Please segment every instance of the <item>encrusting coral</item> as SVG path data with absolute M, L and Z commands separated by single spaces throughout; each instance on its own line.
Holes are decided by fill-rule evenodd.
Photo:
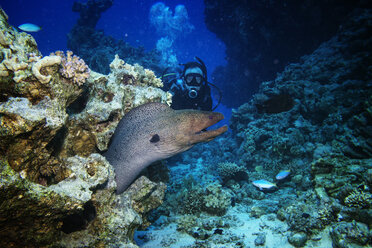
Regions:
M 183 214 L 193 214 L 197 215 L 203 212 L 213 215 L 221 215 L 225 214 L 227 210 L 231 205 L 231 200 L 232 196 L 229 191 L 223 188 L 221 184 L 217 183 L 210 183 L 204 187 L 197 183 L 196 184 L 192 184 L 190 188 L 183 189 L 182 191 L 178 193 L 176 201 L 179 207 L 179 211 Z

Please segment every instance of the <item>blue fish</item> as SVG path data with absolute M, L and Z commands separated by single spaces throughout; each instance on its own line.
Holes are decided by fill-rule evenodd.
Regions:
M 274 183 L 272 183 L 264 179 L 259 179 L 261 180 L 256 180 L 252 182 L 253 185 L 257 187 L 261 190 L 266 189 L 268 190 L 278 186 Z
M 284 171 L 280 171 L 276 176 L 277 181 L 278 180 L 282 180 L 286 178 L 290 175 L 290 170 L 282 170 Z
M 18 28 L 23 31 L 28 32 L 37 32 L 41 30 L 42 28 L 39 26 L 34 24 L 28 23 L 24 23 L 26 24 L 19 25 Z

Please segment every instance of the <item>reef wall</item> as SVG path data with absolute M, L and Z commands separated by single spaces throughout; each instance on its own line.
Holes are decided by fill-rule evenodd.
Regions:
M 151 101 L 169 103 L 171 96 L 160 89 L 162 83 L 153 72 L 138 65 L 131 66 L 116 56 L 110 65 L 110 74 L 104 75 L 90 70 L 84 61 L 69 51 L 65 53 L 58 51 L 48 56 L 42 56 L 38 50 L 36 42 L 31 35 L 17 31 L 7 23 L 7 14 L 0 8 L 0 178 L 0 247 L 103 247 L 114 246 L 137 247 L 132 241 L 134 229 L 147 226 L 146 215 L 150 210 L 160 205 L 164 196 L 165 186 L 162 182 L 155 183 L 142 175 L 127 191 L 120 195 L 115 194 L 116 185 L 113 168 L 100 153 L 107 148 L 109 140 L 122 116 L 134 107 Z
M 128 63 L 133 64 L 137 63 L 160 74 L 165 69 L 159 67 L 160 59 L 160 55 L 155 51 L 146 52 L 144 47 L 134 47 L 122 40 L 118 40 L 110 36 L 104 34 L 103 30 L 96 30 L 95 27 L 102 13 L 112 6 L 113 2 L 112 0 L 89 0 L 83 3 L 76 1 L 73 5 L 72 10 L 80 14 L 80 16 L 76 24 L 67 35 L 68 40 L 67 43 L 68 49 L 72 50 L 77 55 L 84 59 L 91 69 L 104 74 L 109 73 L 109 67 L 108 66 L 114 58 L 115 54 L 117 54 Z
M 309 0 L 303 1 L 251 1 L 239 0 L 235 1 L 221 0 L 205 0 L 205 21 L 208 29 L 216 34 L 226 45 L 226 55 L 227 65 L 216 69 L 213 75 L 213 80 L 221 89 L 224 95 L 223 104 L 232 107 L 237 107 L 247 101 L 257 90 L 259 85 L 262 81 L 271 80 L 290 63 L 297 61 L 302 56 L 311 52 L 335 34 L 338 28 L 352 10 L 359 7 L 372 7 L 368 1 L 313 1 Z
M 246 167 L 251 180 L 262 178 L 271 180 L 279 170 L 290 169 L 292 174 L 291 182 L 287 184 L 296 191 L 297 202 L 283 205 L 277 212 L 278 218 L 287 222 L 293 232 L 309 237 L 329 225 L 334 247 L 356 247 L 371 244 L 368 231 L 372 224 L 372 128 L 372 86 L 371 82 L 372 68 L 372 38 L 370 34 L 372 15 L 371 10 L 361 10 L 351 17 L 333 38 L 319 46 L 311 55 L 303 56 L 300 63 L 291 64 L 272 81 L 263 82 L 251 101 L 242 105 L 233 111 L 230 127 L 233 131 L 239 146 L 237 164 Z

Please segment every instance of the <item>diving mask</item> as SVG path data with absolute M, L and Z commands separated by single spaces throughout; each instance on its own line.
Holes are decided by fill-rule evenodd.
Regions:
M 200 86 L 203 82 L 204 80 L 202 75 L 198 73 L 190 73 L 184 76 L 185 77 L 185 81 L 187 85 L 192 86 Z

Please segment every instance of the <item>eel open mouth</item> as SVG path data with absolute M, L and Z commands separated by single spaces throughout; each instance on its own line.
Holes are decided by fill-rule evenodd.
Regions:
M 227 125 L 225 125 L 217 129 L 211 130 L 203 130 L 196 133 L 195 134 L 196 137 L 194 137 L 198 140 L 197 143 L 200 142 L 204 142 L 213 140 L 216 137 L 227 131 L 228 128 Z
M 211 130 L 207 130 L 205 129 L 217 123 L 223 119 L 225 119 L 224 118 L 223 114 L 216 112 L 212 112 L 214 113 L 209 113 L 203 116 L 202 120 L 203 120 L 200 126 L 201 128 L 202 129 L 194 133 L 193 138 L 194 143 L 204 142 L 213 140 L 216 137 L 227 131 L 228 127 L 225 125 L 217 129 Z

